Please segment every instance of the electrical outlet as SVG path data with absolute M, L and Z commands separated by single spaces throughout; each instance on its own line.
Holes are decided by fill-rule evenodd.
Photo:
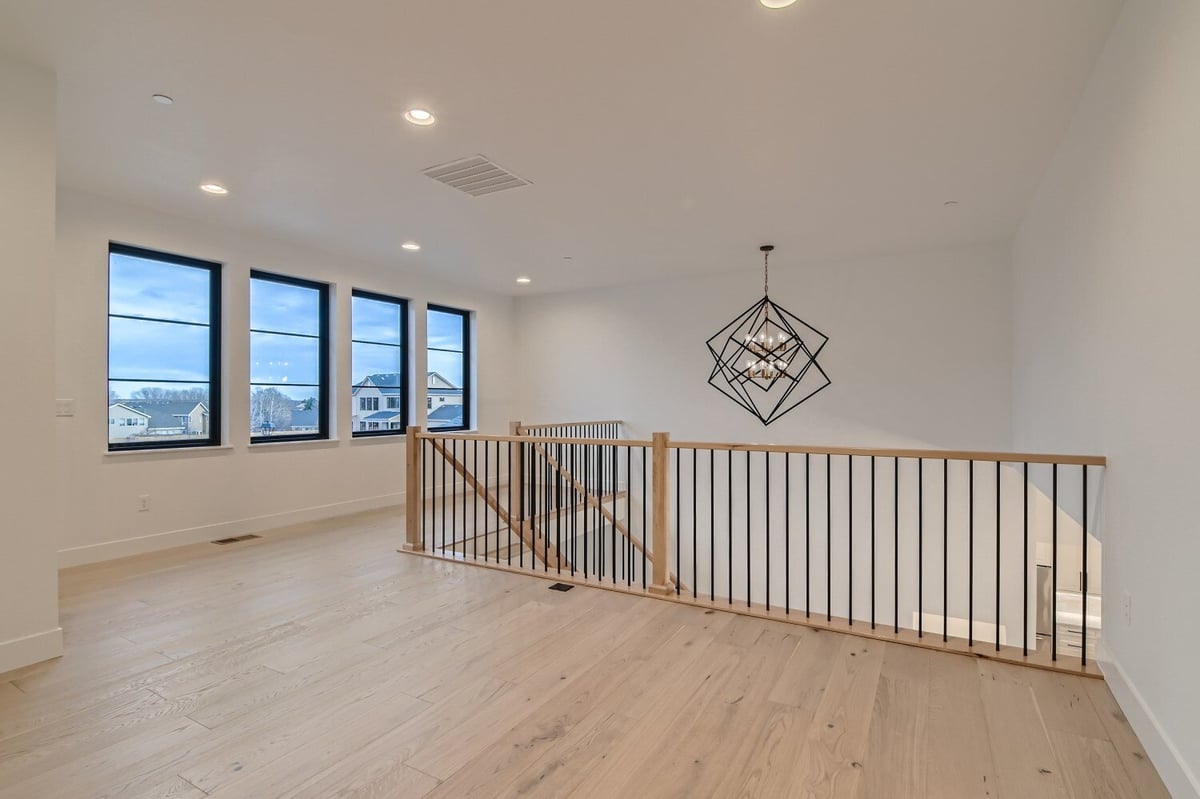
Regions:
M 1130 592 L 1124 592 L 1122 600 L 1122 616 L 1126 626 L 1131 626 L 1132 622 L 1132 598 Z
M 138 512 L 144 512 L 149 511 L 151 507 L 150 495 L 146 494 L 138 496 Z

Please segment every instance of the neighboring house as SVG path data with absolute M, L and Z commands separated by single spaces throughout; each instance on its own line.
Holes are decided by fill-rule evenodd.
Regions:
M 109 411 L 109 441 L 116 441 L 147 434 L 150 414 L 134 409 L 123 403 L 110 404 Z
M 127 399 L 111 404 L 109 408 L 109 432 L 110 440 L 128 439 L 136 437 L 162 437 L 203 436 L 209 433 L 209 411 L 205 403 L 189 400 L 141 400 Z
M 452 418 L 457 417 L 459 421 L 452 424 L 461 424 L 463 393 L 462 388 L 455 385 L 437 372 L 430 372 L 428 376 L 427 393 L 427 408 L 430 420 Z M 434 413 L 445 406 L 451 406 L 456 408 L 450 416 L 443 415 L 435 417 Z M 450 426 L 447 422 L 438 426 Z
M 401 409 L 402 403 L 401 390 L 402 376 L 397 373 L 383 373 L 370 375 L 352 389 L 352 431 L 404 430 L 405 424 Z
M 394 373 L 371 374 L 352 389 L 352 431 L 358 431 L 404 430 L 406 423 L 402 414 L 401 375 Z M 427 382 L 429 418 L 431 422 L 441 420 L 437 426 L 456 426 L 462 423 L 462 390 L 437 372 L 429 372 Z M 448 410 L 436 415 L 443 407 Z

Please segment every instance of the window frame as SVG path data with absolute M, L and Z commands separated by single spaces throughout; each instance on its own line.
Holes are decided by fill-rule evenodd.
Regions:
M 352 429 L 351 438 L 364 438 L 388 436 L 405 436 L 410 423 L 408 398 L 411 372 L 409 345 L 409 301 L 406 299 L 359 289 L 351 289 L 351 318 L 350 322 L 351 338 L 351 378 L 353 381 L 353 346 L 356 342 L 386 346 L 398 346 L 400 351 L 401 375 L 398 412 L 402 419 L 401 427 L 358 431 Z M 393 304 L 399 307 L 400 345 L 394 345 L 389 343 L 361 340 L 354 338 L 353 298 Z M 351 395 L 356 386 L 352 382 Z
M 221 446 L 223 433 L 222 400 L 222 316 L 221 311 L 223 264 L 142 247 L 109 241 L 106 265 L 106 289 L 108 309 L 106 316 L 106 398 L 111 390 L 111 320 L 114 316 L 111 310 L 112 255 L 122 255 L 181 266 L 203 269 L 209 273 L 209 380 L 209 398 L 207 404 L 209 420 L 207 437 L 202 439 L 116 443 L 108 441 L 108 452 L 192 448 Z M 177 321 L 117 314 L 117 318 L 184 324 Z M 148 380 L 143 382 L 195 384 L 200 381 Z M 106 399 L 106 408 L 112 405 L 111 399 Z M 128 380 L 119 380 L 115 382 L 133 382 Z
M 428 303 L 426 312 L 433 311 L 460 316 L 462 320 L 462 330 L 463 384 L 462 388 L 463 408 L 463 421 L 461 426 L 438 426 L 429 430 L 441 432 L 460 432 L 472 429 L 472 415 L 473 387 L 472 383 L 473 357 L 471 345 L 471 311 L 433 303 Z M 442 348 L 430 347 L 428 341 L 428 320 L 427 320 L 425 352 L 434 351 L 459 353 L 459 351 Z M 426 379 L 426 393 L 428 388 Z
M 262 444 L 325 440 L 330 438 L 329 388 L 330 365 L 330 284 L 259 270 L 250 270 L 249 281 L 260 280 L 309 289 L 318 291 L 318 353 L 319 383 L 317 387 L 318 411 L 318 431 L 309 433 L 262 436 L 256 435 L 251 428 L 250 444 Z M 251 318 L 247 327 L 247 337 L 256 332 L 271 335 L 282 335 L 279 331 L 255 329 Z M 279 384 L 256 384 L 252 380 L 248 382 L 249 397 L 255 385 L 274 386 Z M 249 297 L 250 282 L 247 287 Z

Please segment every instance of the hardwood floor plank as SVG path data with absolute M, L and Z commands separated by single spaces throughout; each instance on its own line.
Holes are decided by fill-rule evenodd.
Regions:
M 1127 795 L 1161 799 L 1167 792 L 1103 683 L 966 658 L 590 587 L 552 593 L 544 579 L 397 553 L 403 534 L 402 514 L 389 509 L 289 527 L 233 548 L 202 544 L 62 571 L 65 657 L 0 676 L 0 799 L 270 797 L 679 796 L 859 796 L 884 799 Z
M 1058 760 L 1041 717 L 1031 685 L 1022 670 L 1005 664 L 981 660 L 978 664 L 981 681 L 981 691 L 992 751 L 998 774 L 1001 796 L 1062 798 L 1069 795 Z
M 1086 687 L 1089 698 L 1106 733 L 1106 737 L 1111 741 L 1118 757 L 1141 799 L 1170 799 L 1170 796 L 1141 744 L 1105 682 L 1092 681 Z

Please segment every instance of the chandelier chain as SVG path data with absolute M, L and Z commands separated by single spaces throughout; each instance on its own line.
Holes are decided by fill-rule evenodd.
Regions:
M 768 287 L 769 283 L 768 279 L 769 263 L 769 251 L 764 251 L 764 296 L 769 296 Z

